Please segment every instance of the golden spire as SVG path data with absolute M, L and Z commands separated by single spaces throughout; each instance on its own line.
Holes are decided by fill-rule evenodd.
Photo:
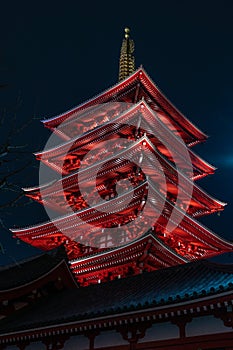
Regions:
M 119 81 L 120 81 L 126 78 L 135 71 L 135 60 L 133 55 L 134 49 L 134 44 L 133 40 L 129 38 L 130 29 L 129 28 L 125 28 L 125 35 L 122 43 L 120 56 L 119 71 Z

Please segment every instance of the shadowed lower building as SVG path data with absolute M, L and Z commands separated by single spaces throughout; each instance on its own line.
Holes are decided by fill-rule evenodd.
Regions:
M 206 140 L 207 136 L 178 111 L 153 82 L 142 67 L 134 71 L 134 46 L 127 27 L 121 48 L 119 82 L 95 97 L 65 113 L 43 121 L 44 125 L 55 133 L 62 141 L 36 154 L 37 159 L 61 175 L 58 179 L 25 190 L 25 194 L 59 214 L 52 220 L 29 227 L 11 230 L 16 237 L 34 246 L 51 252 L 23 263 L 18 267 L 12 267 L 1 271 L 2 276 L 17 275 L 17 269 L 21 268 L 16 285 L 11 280 L 2 287 L 2 320 L 0 324 L 0 349 L 46 349 L 186 349 L 233 349 L 232 324 L 233 267 L 217 265 L 201 259 L 232 251 L 233 245 L 211 231 L 198 221 L 199 217 L 224 210 L 225 204 L 211 196 L 198 186 L 197 180 L 214 173 L 215 168 L 201 158 L 192 150 L 192 146 Z M 103 147 L 103 142 L 113 142 L 111 148 Z M 85 197 L 86 193 L 92 200 L 92 207 Z M 96 202 L 96 190 L 102 202 Z
M 219 265 L 205 261 L 193 262 L 142 274 L 81 288 L 78 287 L 60 250 L 50 254 L 46 254 L 22 263 L 18 266 L 0 271 L 0 278 L 7 276 L 12 278 L 7 282 L 1 283 L 1 305 L 0 314 L 2 318 L 0 325 L 0 349 L 42 350 L 55 349 L 107 349 L 111 350 L 130 349 L 172 349 L 176 350 L 185 349 L 232 349 L 233 339 L 232 329 L 233 325 L 233 266 Z

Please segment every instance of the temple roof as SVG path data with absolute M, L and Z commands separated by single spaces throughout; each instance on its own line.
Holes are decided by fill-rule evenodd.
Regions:
M 38 256 L 38 255 L 22 261 L 17 262 L 17 264 L 13 265 L 5 266 L 0 269 L 0 300 L 4 300 L 9 299 L 15 294 L 18 296 L 23 289 L 31 288 L 35 283 L 40 285 L 44 279 L 48 280 L 49 278 L 53 280 L 55 274 L 59 274 L 62 275 L 66 270 L 66 275 L 69 280 L 68 284 L 75 286 L 75 281 L 72 275 L 69 270 L 67 263 L 66 264 L 67 259 L 64 247 L 60 247 L 48 253 L 44 253 Z
M 36 152 L 35 154 L 38 160 L 41 160 L 58 172 L 62 171 L 66 173 L 65 169 L 59 169 L 55 158 L 70 154 L 74 155 L 76 151 L 79 156 L 93 148 L 93 144 L 100 142 L 109 137 L 113 138 L 119 133 L 120 137 L 123 134 L 127 135 L 133 133 L 133 125 L 137 125 L 140 119 L 140 128 L 151 134 L 149 137 L 154 144 L 162 154 L 172 160 L 175 154 L 175 159 L 176 163 L 180 163 L 185 166 L 183 149 L 185 145 L 180 138 L 161 121 L 156 112 L 150 108 L 146 101 L 142 100 L 135 104 L 130 104 L 128 108 L 119 106 L 119 112 L 115 114 L 114 118 L 109 119 L 105 116 L 107 119 L 104 123 L 100 121 L 100 124 L 94 123 L 94 127 L 83 133 L 84 129 L 77 131 L 73 125 L 71 128 L 74 134 L 71 140 L 48 149 L 47 148 L 41 152 Z M 215 168 L 196 154 L 190 148 L 185 151 L 188 152 L 193 169 L 194 174 L 194 178 L 199 178 L 214 172 Z M 105 104 L 98 112 L 107 114 L 116 108 L 117 103 Z M 86 123 L 87 115 L 84 113 L 77 118 L 80 124 L 84 123 L 86 129 Z M 67 129 L 70 123 L 65 123 Z M 96 112 L 93 111 L 96 120 Z M 93 125 L 93 115 L 91 119 Z
M 174 207 L 174 212 L 175 216 L 173 218 L 175 224 L 177 221 L 177 227 L 170 233 L 181 240 L 188 242 L 195 242 L 206 248 L 205 257 L 213 256 L 221 252 L 232 251 L 233 247 L 232 243 L 225 240 L 217 235 L 183 211 L 169 201 L 166 201 L 165 206 L 165 211 L 160 216 L 159 208 L 163 203 L 164 199 L 162 194 L 158 191 L 148 182 L 151 193 L 148 203 L 148 217 L 152 213 L 159 213 L 159 217 L 155 224 L 156 227 L 165 229 L 166 234 L 170 235 L 166 228 L 167 223 L 170 219 L 170 215 Z M 42 224 L 20 229 L 11 229 L 15 236 L 16 236 L 28 243 L 40 246 L 40 241 L 52 239 L 54 235 L 62 234 L 58 231 L 61 231 L 73 239 L 79 239 L 82 244 L 81 237 L 98 237 L 103 225 L 108 222 L 116 220 L 114 210 L 112 215 L 111 211 L 103 216 L 101 211 L 96 213 L 94 208 L 88 208 L 77 212 L 75 212 Z M 92 225 L 93 229 L 87 232 L 86 222 Z M 189 256 L 188 251 L 186 258 L 190 259 L 197 258 L 194 256 Z M 145 229 L 142 222 L 138 228 Z M 108 202 L 114 204 L 115 200 L 114 199 Z M 49 249 L 49 245 L 47 243 L 45 248 Z M 85 218 L 85 221 L 76 218 Z M 135 204 L 132 200 L 132 206 Z M 157 201 L 153 201 L 155 197 Z M 143 184 L 137 187 L 140 188 Z M 100 221 L 102 225 L 99 225 Z
M 166 306 L 170 308 L 176 305 L 189 304 L 197 301 L 210 300 L 227 294 L 232 295 L 233 289 L 233 265 L 220 265 L 204 261 L 196 262 L 172 267 L 113 281 L 72 290 L 65 290 L 44 300 L 40 301 L 26 310 L 16 315 L 16 314 L 0 322 L 0 331 L 2 336 L 7 333 L 61 324 L 76 322 L 87 319 L 99 318 L 124 313 L 135 312 L 139 310 L 166 309 Z
M 178 167 L 178 169 L 161 154 L 145 135 L 142 138 L 137 140 L 134 144 L 126 144 L 125 149 L 118 151 L 114 149 L 114 158 L 112 161 L 112 154 L 111 154 L 90 166 L 84 168 L 84 169 L 72 173 L 55 182 L 44 184 L 40 187 L 24 188 L 25 194 L 36 200 L 41 201 L 41 194 L 45 204 L 60 211 L 56 204 L 56 196 L 62 196 L 64 207 L 68 204 L 63 195 L 64 191 L 78 191 L 77 184 L 82 185 L 83 189 L 85 186 L 85 182 L 89 187 L 91 181 L 96 181 L 95 177 L 96 171 L 102 163 L 102 174 L 106 173 L 105 177 L 109 176 L 110 172 L 112 178 L 114 173 L 117 175 L 120 170 L 123 166 L 126 172 L 128 166 L 130 172 L 130 162 L 128 165 L 127 161 L 123 161 L 119 162 L 118 159 L 131 156 L 131 154 L 134 150 L 134 158 L 141 150 L 143 141 L 146 141 L 143 151 L 146 158 L 152 151 L 163 167 L 163 172 L 166 176 L 167 180 L 170 184 L 171 188 L 170 190 L 174 193 L 174 189 L 172 183 L 175 183 L 175 179 L 173 174 L 177 173 L 180 179 L 179 190 L 183 193 L 190 185 L 193 189 L 193 198 L 196 208 L 197 216 L 220 210 L 223 210 L 226 203 L 220 201 L 211 196 L 188 178 Z M 153 171 L 150 175 L 152 177 L 159 171 L 152 162 L 150 166 Z M 105 165 L 108 160 L 108 167 Z M 148 157 L 148 162 L 150 161 Z
M 147 247 L 148 243 L 156 248 L 156 254 L 153 255 L 160 261 L 163 267 L 167 267 L 188 262 L 188 260 L 178 254 L 174 251 L 168 246 L 164 245 L 162 241 L 154 234 L 152 230 L 150 230 L 140 237 L 129 243 L 115 247 L 111 247 L 107 249 L 89 254 L 88 256 L 84 256 L 70 261 L 70 269 L 77 269 L 78 267 L 77 273 L 81 272 L 81 268 L 92 264 L 95 267 L 92 269 L 98 269 L 98 264 L 105 264 L 107 260 L 115 261 L 122 259 L 128 260 L 127 256 L 132 255 L 140 250 L 144 251 L 146 246 L 147 255 L 149 248 Z M 138 260 L 134 256 L 135 261 Z M 127 250 L 125 249 L 127 246 Z
M 133 86 L 135 86 L 136 90 L 139 85 L 142 87 L 142 91 L 147 91 L 142 95 L 148 95 L 147 100 L 151 100 L 151 107 L 160 111 L 164 114 L 162 117 L 164 121 L 169 120 L 174 125 L 177 132 L 181 135 L 180 129 L 185 130 L 187 140 L 185 141 L 191 145 L 206 140 L 207 136 L 201 131 L 178 110 L 165 96 L 159 89 L 148 75 L 143 68 L 139 67 L 135 72 L 125 79 L 91 99 L 64 113 L 48 119 L 42 120 L 44 126 L 50 128 L 56 132 L 55 128 L 68 118 L 76 118 L 79 112 L 89 107 L 112 101 L 128 102 L 124 99 L 121 99 L 120 95 L 123 94 L 125 95 L 130 92 Z M 57 132 L 64 140 L 70 140 L 70 136 L 66 134 L 65 130 Z
M 17 264 L 6 266 L 0 268 L 0 292 L 9 289 L 17 287 L 30 282 L 33 280 L 38 278 L 49 271 L 65 258 L 65 255 L 58 254 L 58 251 L 61 251 L 61 249 L 57 250 L 56 248 L 55 253 L 53 250 L 52 254 L 44 253 L 19 262 Z

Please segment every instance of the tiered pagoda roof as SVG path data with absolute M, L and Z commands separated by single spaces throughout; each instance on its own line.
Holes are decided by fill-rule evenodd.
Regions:
M 76 155 L 76 160 L 72 164 L 73 168 L 77 169 L 56 182 L 45 184 L 43 187 L 25 188 L 25 194 L 35 200 L 42 201 L 41 194 L 43 194 L 43 201 L 52 208 L 64 212 L 66 206 L 72 201 L 74 210 L 79 210 L 85 207 L 84 199 L 81 198 L 81 194 L 77 185 L 78 177 L 82 179 L 82 188 L 88 188 L 91 182 L 97 182 L 97 187 L 103 196 L 109 195 L 108 190 L 101 188 L 103 181 L 110 182 L 110 179 L 116 180 L 117 176 L 119 177 L 119 172 L 126 175 L 132 173 L 132 166 L 129 160 L 116 161 L 116 159 L 132 158 L 139 157 L 143 151 L 144 159 L 147 154 L 148 169 L 151 167 L 150 176 L 154 177 L 156 183 L 159 181 L 159 174 L 166 174 L 167 183 L 165 188 L 160 191 L 168 191 L 171 198 L 177 196 L 178 188 L 177 182 L 178 178 L 176 172 L 176 165 L 168 160 L 151 141 L 147 136 L 143 136 L 135 141 L 133 145 L 125 143 L 124 148 L 116 148 L 109 152 L 104 154 L 104 158 L 95 164 L 78 172 L 80 163 L 78 160 L 87 152 L 87 148 L 94 144 L 88 144 L 73 151 L 72 156 Z M 182 179 L 180 186 L 180 190 L 185 192 L 190 184 L 193 186 L 193 196 L 190 205 L 190 211 L 187 211 L 193 216 L 198 216 L 222 210 L 226 204 L 213 198 L 187 177 L 183 173 L 179 171 L 179 175 Z M 149 156 L 151 151 L 163 166 L 162 169 L 155 169 Z M 94 176 L 95 171 L 100 165 L 102 170 L 97 180 Z M 63 188 L 66 198 L 64 202 L 64 196 L 59 189 Z M 65 171 L 69 167 L 65 165 Z M 138 183 L 145 179 L 141 178 Z M 113 154 L 115 158 L 112 160 Z M 182 165 L 182 161 L 179 163 Z
M 69 120 L 69 126 L 74 134 L 75 131 L 77 135 L 73 134 L 71 140 L 50 149 L 35 153 L 38 160 L 41 160 L 53 169 L 66 175 L 79 167 L 78 161 L 84 154 L 92 149 L 97 144 L 101 141 L 110 139 L 117 139 L 123 136 L 129 139 L 135 139 L 135 133 L 138 138 L 147 131 L 148 137 L 157 149 L 169 160 L 174 163 L 173 152 L 176 156 L 176 161 L 177 165 L 186 165 L 182 161 L 183 154 L 182 150 L 184 146 L 181 141 L 160 119 L 157 112 L 153 111 L 144 99 L 135 104 L 131 104 L 107 103 L 96 108 L 89 113 L 94 114 L 97 121 L 93 120 L 92 124 L 87 126 L 90 119 L 87 115 L 88 111 L 79 112 L 75 120 Z M 190 148 L 187 149 L 193 168 L 193 174 L 188 174 L 195 179 L 214 173 L 215 168 L 195 154 Z M 64 161 L 65 165 L 61 168 L 61 159 Z M 135 123 L 140 129 L 140 131 L 136 130 Z M 169 149 L 171 146 L 175 146 L 173 150 Z M 59 131 L 63 129 L 63 123 L 61 129 L 59 126 Z M 66 155 L 64 159 L 64 152 Z
M 48 119 L 42 120 L 44 126 L 58 133 L 63 139 L 68 140 L 75 136 L 76 131 L 73 127 L 73 121 L 76 119 L 80 112 L 86 109 L 97 105 L 97 109 L 100 104 L 111 102 L 115 102 L 136 103 L 141 100 L 144 99 L 151 109 L 155 111 L 162 122 L 166 125 L 176 134 L 182 137 L 186 144 L 190 146 L 204 141 L 207 139 L 207 135 L 200 130 L 177 109 L 158 88 L 142 67 L 139 67 L 132 75 L 84 103 L 62 114 Z M 80 127 L 77 119 L 76 123 L 78 128 Z M 62 123 L 62 125 L 59 129 L 55 129 Z
M 30 244 L 48 251 L 64 243 L 67 250 L 71 268 L 80 284 L 85 285 L 127 276 L 134 273 L 156 270 L 166 266 L 181 264 L 191 260 L 210 257 L 233 249 L 233 245 L 209 230 L 195 219 L 200 216 L 224 210 L 225 203 L 216 200 L 199 187 L 194 181 L 215 172 L 215 168 L 195 154 L 189 147 L 206 140 L 207 136 L 177 110 L 152 81 L 143 68 L 141 67 L 114 86 L 95 97 L 65 113 L 43 121 L 44 125 L 56 133 L 63 141 L 58 145 L 35 154 L 38 159 L 61 175 L 60 179 L 34 187 L 25 189 L 26 195 L 63 215 L 50 221 L 29 227 L 11 230 L 15 236 Z M 95 202 L 90 206 L 83 195 L 91 186 L 96 188 L 104 203 Z M 118 194 L 116 187 L 120 180 L 130 181 L 131 187 Z M 115 141 L 114 146 L 108 150 L 102 146 L 102 141 Z M 135 229 L 122 230 L 121 227 L 135 221 Z M 103 232 L 110 228 L 115 228 L 118 236 Z M 147 210 L 142 223 L 137 221 L 144 211 L 146 201 Z M 171 220 L 174 227 L 169 231 L 169 224 Z M 145 230 L 147 222 L 151 222 L 150 227 Z M 94 197 L 94 193 L 89 193 L 89 199 Z M 143 158 L 143 169 L 139 166 Z M 125 207 L 127 200 L 129 204 Z

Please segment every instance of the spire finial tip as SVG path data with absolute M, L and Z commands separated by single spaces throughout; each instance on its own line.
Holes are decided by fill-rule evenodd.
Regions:
M 127 27 L 124 29 L 125 33 L 125 37 L 126 39 L 129 38 L 130 29 Z
M 125 79 L 135 71 L 135 67 L 134 54 L 133 56 L 134 50 L 134 43 L 132 39 L 130 37 L 130 30 L 127 26 L 124 29 L 124 37 L 122 43 L 120 56 L 119 69 L 119 81 L 123 80 Z

